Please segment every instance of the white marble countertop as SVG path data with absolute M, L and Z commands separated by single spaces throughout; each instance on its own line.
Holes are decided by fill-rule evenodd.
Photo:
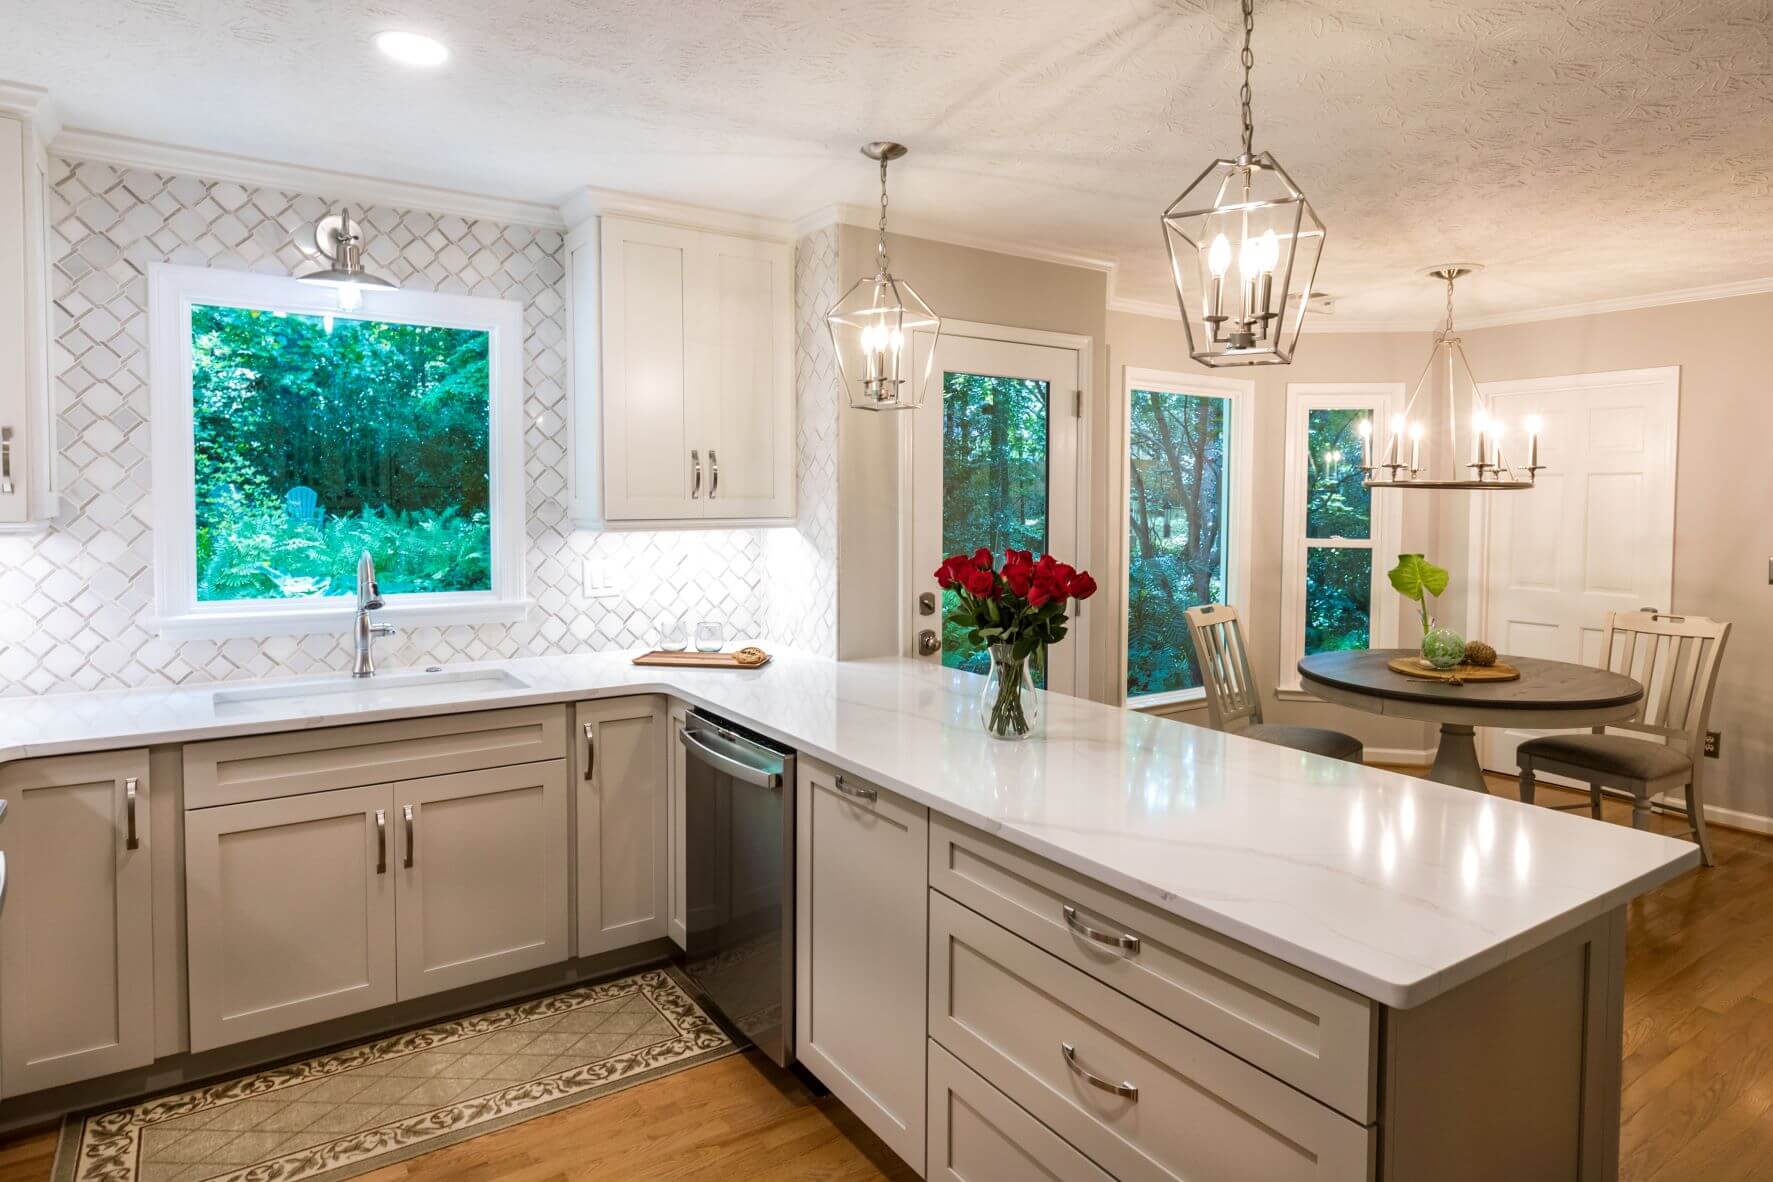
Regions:
M 337 690 L 348 677 L 0 699 L 0 760 L 644 692 L 669 693 L 762 731 L 806 753 L 1390 1006 L 1415 1006 L 1697 865 L 1697 847 L 1681 841 L 1328 759 L 1069 697 L 1048 696 L 1045 738 L 1018 744 L 990 740 L 976 722 L 977 678 L 904 659 L 840 662 L 778 649 L 775 662 L 756 672 L 637 668 L 623 652 L 451 666 L 431 688 L 228 700 L 241 690 L 300 685 Z M 505 671 L 526 684 L 445 680 L 468 670 Z M 410 671 L 385 670 L 382 684 L 393 690 Z

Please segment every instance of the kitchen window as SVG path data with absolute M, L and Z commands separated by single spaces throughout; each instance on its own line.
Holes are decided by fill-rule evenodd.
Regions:
M 1386 575 L 1398 552 L 1399 493 L 1363 488 L 1361 425 L 1369 424 L 1372 441 L 1384 440 L 1392 417 L 1402 411 L 1403 387 L 1398 384 L 1289 385 L 1284 488 L 1282 586 L 1282 644 L 1277 685 L 1284 690 L 1302 690 L 1296 664 L 1302 656 L 1321 652 L 1391 646 L 1396 636 L 1396 603 Z
M 157 604 L 163 633 L 186 636 L 262 635 L 344 629 L 354 609 L 356 563 L 364 550 L 373 556 L 389 619 L 413 623 L 514 621 L 523 615 L 522 310 L 516 301 L 365 288 L 359 308 L 343 311 L 336 291 L 283 277 L 164 265 L 151 268 L 153 464 Z
M 1129 706 L 1160 706 L 1201 698 L 1202 683 L 1184 613 L 1188 607 L 1211 602 L 1229 602 L 1245 612 L 1249 570 L 1254 384 L 1249 381 L 1130 368 L 1125 371 L 1124 395 L 1126 568 L 1122 585 L 1125 646 L 1122 684 Z

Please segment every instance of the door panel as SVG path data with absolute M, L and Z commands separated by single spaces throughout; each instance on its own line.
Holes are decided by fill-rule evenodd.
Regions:
M 1080 360 L 1077 350 L 960 336 L 943 336 L 937 343 L 931 395 L 913 418 L 912 559 L 907 635 L 909 653 L 944 665 L 983 673 L 989 664 L 986 654 L 961 652 L 958 636 L 944 636 L 941 654 L 926 657 L 917 652 L 917 632 L 929 628 L 942 635 L 946 604 L 939 615 L 920 615 L 915 600 L 925 590 L 942 596 L 931 574 L 946 555 L 989 547 L 1000 560 L 1006 547 L 1045 551 L 1077 566 L 1087 565 L 1078 545 L 1078 420 L 1076 410 Z M 1049 653 L 1047 688 L 1070 694 L 1083 686 L 1082 656 L 1074 633 Z M 930 338 L 919 333 L 913 362 L 920 373 Z
M 669 722 L 663 698 L 652 696 L 583 703 L 576 707 L 575 733 L 578 738 L 578 954 L 582 956 L 624 947 L 667 934 L 668 908 L 666 833 Z
M 1493 416 L 1515 425 L 1536 413 L 1544 419 L 1541 453 L 1549 468 L 1529 491 L 1485 494 L 1484 632 L 1503 653 L 1597 665 L 1601 625 L 1606 611 L 1671 606 L 1679 370 L 1671 368 L 1485 385 Z M 1512 774 L 1517 770 L 1514 752 L 1520 742 L 1542 732 L 1486 728 L 1479 753 L 1486 769 Z
M 701 400 L 691 402 L 708 451 L 703 515 L 712 518 L 786 517 L 793 513 L 796 466 L 792 366 L 792 249 L 784 245 L 716 235 L 704 235 L 713 313 L 716 364 L 700 384 Z
M 390 1004 L 396 1000 L 395 828 L 390 787 L 378 785 L 189 811 L 186 815 L 186 871 L 192 1051 L 200 1051 Z
M 139 750 L 26 761 L 0 767 L 0 797 L 7 805 L 0 827 L 0 856 L 5 857 L 6 885 L 0 919 L 0 1081 L 7 1097 L 151 1063 L 154 1056 L 154 994 L 148 752 Z M 134 786 L 137 848 L 128 849 L 128 789 Z
M 567 806 L 565 761 L 559 760 L 402 782 L 394 786 L 399 924 L 398 964 L 399 994 L 403 1000 L 566 960 L 568 956 Z

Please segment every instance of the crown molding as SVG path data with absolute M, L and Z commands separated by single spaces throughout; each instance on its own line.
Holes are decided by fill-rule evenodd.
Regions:
M 322 195 L 332 199 L 382 205 L 552 229 L 566 228 L 559 209 L 546 204 L 464 192 L 450 189 L 143 140 L 86 129 L 69 128 L 53 138 L 49 148 L 55 155 L 123 167 Z
M 0 112 L 28 121 L 40 143 L 46 144 L 57 137 L 62 131 L 56 107 L 47 89 L 29 84 L 0 79 Z
M 1773 276 L 1741 281 L 1555 306 L 1516 313 L 1460 318 L 1459 328 L 1473 330 L 1531 323 L 1551 319 L 1563 319 L 1773 293 Z
M 579 229 L 592 218 L 606 215 L 627 217 L 696 229 L 718 231 L 788 243 L 795 240 L 797 232 L 795 223 L 764 216 L 713 208 L 621 191 L 586 186 L 574 190 L 561 205 L 559 211 L 568 229 Z
M 1117 268 L 1115 260 L 1080 252 L 1068 251 L 1037 244 L 965 234 L 950 229 L 935 221 L 901 214 L 893 214 L 891 233 L 955 246 L 1061 265 L 1105 272 L 1111 277 Z M 820 208 L 794 221 L 793 231 L 800 237 L 831 225 L 844 225 L 871 230 L 878 228 L 879 207 L 839 203 Z

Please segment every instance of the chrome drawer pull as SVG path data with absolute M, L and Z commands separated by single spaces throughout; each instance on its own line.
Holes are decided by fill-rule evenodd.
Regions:
M 583 775 L 583 780 L 588 783 L 593 782 L 597 751 L 595 723 L 584 723 L 583 729 L 586 746 L 586 760 Z
M 708 454 L 711 470 L 711 482 L 709 492 L 709 500 L 716 499 L 718 491 L 720 473 L 715 449 L 710 449 Z
M 1113 947 L 1130 955 L 1137 955 L 1141 949 L 1141 941 L 1138 936 L 1127 933 L 1114 933 L 1094 928 L 1081 921 L 1077 908 L 1070 904 L 1065 904 L 1062 909 L 1067 926 L 1077 934 L 1088 940 Z
M 1137 1086 L 1128 1082 L 1117 1083 L 1094 1074 L 1079 1064 L 1074 1046 L 1069 1043 L 1061 1043 L 1062 1049 L 1068 1067 L 1092 1086 L 1137 1103 L 1139 1091 Z
M 690 495 L 691 499 L 697 499 L 700 492 L 702 477 L 702 471 L 699 450 L 692 449 L 690 453 L 693 469 L 693 481 Z
M 125 845 L 127 850 L 138 850 L 140 845 L 137 832 L 137 810 L 138 778 L 129 776 L 125 781 L 126 811 L 126 840 Z
M 849 797 L 873 803 L 878 801 L 878 791 L 872 787 L 866 786 L 856 787 L 849 784 L 842 775 L 836 775 L 834 779 L 834 785 L 838 791 Z
M 403 868 L 410 869 L 414 867 L 415 859 L 414 810 L 410 803 L 403 806 L 403 815 L 405 830 L 405 850 Z
M 376 809 L 374 813 L 377 841 L 377 874 L 385 874 L 387 870 L 386 847 L 386 814 L 384 809 Z

